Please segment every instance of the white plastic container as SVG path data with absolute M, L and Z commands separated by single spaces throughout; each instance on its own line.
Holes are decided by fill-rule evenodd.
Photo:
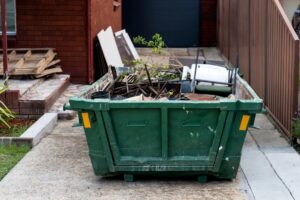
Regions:
M 200 84 L 207 85 L 211 85 L 213 82 L 228 83 L 230 82 L 230 79 L 232 72 L 224 67 L 216 66 L 217 65 L 202 64 L 198 64 L 197 67 L 196 76 L 196 80 L 208 81 L 206 82 L 200 82 Z M 183 69 L 182 81 L 183 80 L 187 80 L 189 76 L 192 81 L 194 79 L 195 67 L 197 65 L 193 64 L 191 68 L 186 66 Z M 214 84 L 217 85 L 223 85 L 221 84 Z

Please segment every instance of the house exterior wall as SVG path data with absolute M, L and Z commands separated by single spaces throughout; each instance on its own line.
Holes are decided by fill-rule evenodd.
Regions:
M 93 82 L 94 80 L 94 68 L 99 66 L 94 66 L 94 43 L 97 38 L 97 35 L 100 30 L 112 26 L 113 31 L 115 32 L 122 29 L 122 10 L 121 5 L 122 1 L 120 0 L 88 0 L 88 14 L 89 12 L 88 21 L 88 46 L 89 54 L 88 63 L 89 78 L 89 82 Z M 114 1 L 120 4 L 120 5 L 121 6 L 115 7 L 113 3 Z
M 217 44 L 217 0 L 201 0 L 201 23 L 200 28 L 201 32 L 200 37 L 200 42 L 201 46 L 216 46 Z
M 77 83 L 92 83 L 94 80 L 94 42 L 99 31 L 105 27 L 112 26 L 114 31 L 119 31 L 122 27 L 122 7 L 114 7 L 113 2 L 115 1 L 122 4 L 122 0 L 74 0 L 70 1 L 62 0 L 16 0 L 17 28 L 17 35 L 9 37 L 9 48 L 40 48 L 51 47 L 56 49 L 62 62 L 61 63 L 64 72 L 71 75 L 71 81 Z M 201 0 L 201 46 L 216 46 L 216 22 L 217 0 Z
M 42 48 L 49 47 L 56 48 L 60 59 L 62 60 L 61 64 L 65 73 L 70 73 L 72 82 L 77 82 L 84 83 L 88 81 L 88 76 L 87 63 L 88 59 L 87 50 L 87 0 L 74 0 L 70 1 L 60 0 L 16 0 L 17 28 L 17 32 L 16 36 L 10 36 L 8 44 L 10 48 Z

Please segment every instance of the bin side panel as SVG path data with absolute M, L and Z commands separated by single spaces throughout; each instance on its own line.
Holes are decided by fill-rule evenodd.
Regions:
M 170 109 L 169 112 L 169 157 L 186 156 L 191 156 L 196 158 L 202 156 L 209 157 L 210 150 L 217 132 L 218 119 L 221 111 L 210 109 L 212 110 L 189 109 L 184 110 L 180 109 Z
M 240 126 L 242 119 L 244 115 L 249 115 L 249 113 L 245 112 L 236 112 L 232 125 L 228 141 L 226 146 L 224 155 L 222 159 L 222 163 L 220 168 L 219 171 L 219 177 L 221 178 L 228 179 L 232 179 L 236 177 L 238 171 L 239 165 L 241 158 L 241 153 L 245 139 L 248 130 L 244 131 L 240 131 Z M 252 113 L 251 117 L 255 117 Z
M 108 111 L 103 111 L 104 121 L 110 145 L 116 166 L 133 166 L 179 166 L 191 166 L 195 165 L 200 166 L 208 166 L 212 168 L 215 161 L 220 142 L 223 132 L 224 125 L 227 117 L 227 111 L 223 111 L 218 108 L 212 108 L 208 109 L 192 107 L 188 108 L 181 105 L 174 106 L 174 105 L 159 104 L 156 108 L 152 107 L 147 107 L 146 105 L 127 108 L 123 103 L 121 107 L 114 108 L 110 107 Z M 157 171 L 168 169 L 157 167 Z
M 137 157 L 142 158 L 157 157 L 161 157 L 161 109 L 143 109 L 135 108 L 137 109 L 130 108 L 132 109 L 113 109 L 109 112 L 113 126 L 115 138 L 116 138 L 116 144 L 119 148 L 120 156 L 123 157 Z
M 91 125 L 91 128 L 86 128 L 84 129 L 85 131 L 87 142 L 89 149 L 89 154 L 95 174 L 98 175 L 105 175 L 114 170 L 110 168 L 109 161 L 112 162 L 112 159 L 107 158 L 109 157 L 111 153 L 107 153 L 105 147 L 105 142 L 102 138 L 105 134 L 105 130 L 102 121 L 102 119 L 98 117 L 98 114 L 101 115 L 100 111 L 99 113 L 95 114 L 94 112 L 89 111 L 88 114 Z M 82 121 L 82 112 L 79 112 L 79 120 Z M 98 134 L 100 130 L 102 134 Z

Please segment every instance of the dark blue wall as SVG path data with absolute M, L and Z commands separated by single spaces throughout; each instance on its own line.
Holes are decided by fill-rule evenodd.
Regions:
M 139 35 L 146 37 L 148 40 L 154 33 L 159 33 L 163 36 L 168 47 L 183 47 L 200 46 L 200 22 L 201 24 L 200 15 L 200 0 L 123 0 L 123 26 L 132 37 Z

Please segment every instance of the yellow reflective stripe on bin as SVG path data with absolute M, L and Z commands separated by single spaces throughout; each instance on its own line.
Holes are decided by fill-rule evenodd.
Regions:
M 248 115 L 244 115 L 241 121 L 240 127 L 240 131 L 246 131 L 247 130 L 250 119 L 250 116 Z
M 84 128 L 91 128 L 91 122 L 90 124 L 89 114 L 87 113 L 82 113 L 82 117 Z

